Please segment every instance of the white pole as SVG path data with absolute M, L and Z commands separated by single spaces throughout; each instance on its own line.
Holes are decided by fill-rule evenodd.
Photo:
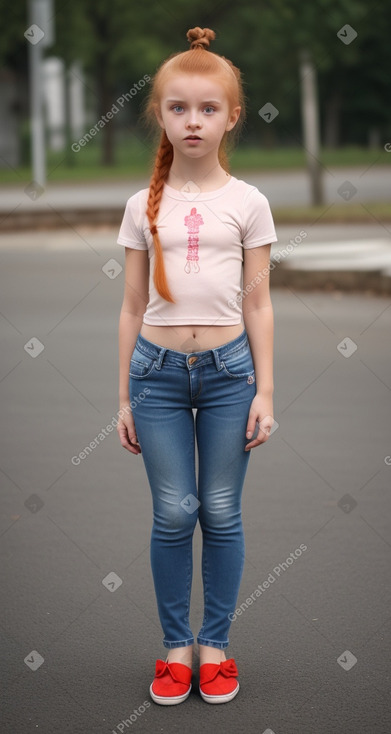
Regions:
M 43 48 L 40 41 L 34 43 L 30 42 L 29 56 L 30 62 L 30 99 L 31 121 L 31 145 L 32 159 L 33 179 L 44 188 L 46 184 L 45 134 L 44 128 L 43 109 L 42 75 L 41 71 L 42 55 Z M 29 0 L 29 12 L 30 26 L 33 28 L 32 33 L 40 34 L 38 30 L 34 30 L 36 25 L 39 29 L 39 15 L 36 0 Z
M 44 188 L 46 184 L 45 132 L 43 110 L 43 84 L 42 61 L 43 49 L 54 43 L 54 0 L 28 0 L 29 20 L 30 26 L 24 34 L 30 45 L 29 53 L 30 71 L 30 99 L 31 121 L 31 141 L 33 180 Z
M 316 69 L 308 52 L 302 51 L 300 61 L 301 95 L 302 119 L 304 143 L 306 153 L 307 165 L 310 177 L 311 191 L 311 202 L 313 205 L 322 204 L 324 200 L 323 193 L 323 187 L 322 172 L 319 159 L 320 149 L 319 119 L 318 110 L 316 74 Z

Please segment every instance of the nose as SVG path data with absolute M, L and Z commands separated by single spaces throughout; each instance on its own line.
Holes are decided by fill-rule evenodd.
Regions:
M 188 118 L 186 123 L 186 127 L 190 129 L 197 128 L 195 127 L 199 128 L 201 125 L 198 115 L 197 111 L 195 110 L 191 110 L 190 112 L 189 110 Z

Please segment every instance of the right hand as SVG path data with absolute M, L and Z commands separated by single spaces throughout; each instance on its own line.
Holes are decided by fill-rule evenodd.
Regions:
M 137 438 L 133 415 L 132 414 L 129 406 L 126 406 L 127 410 L 125 411 L 123 406 L 121 406 L 121 417 L 118 418 L 117 430 L 121 444 L 127 450 L 136 455 L 141 453 L 141 448 Z

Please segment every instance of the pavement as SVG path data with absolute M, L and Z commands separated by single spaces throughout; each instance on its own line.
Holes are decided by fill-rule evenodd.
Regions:
M 308 290 L 323 288 L 371 292 L 387 296 L 391 295 L 391 222 L 385 222 L 373 217 L 368 224 L 323 224 L 319 216 L 312 222 L 289 225 L 275 225 L 279 242 L 272 245 L 273 269 L 270 280 L 274 286 Z M 121 222 L 127 198 L 140 189 L 149 185 L 146 177 L 135 180 L 80 184 L 59 184 L 51 182 L 43 189 L 33 183 L 0 188 L 0 249 L 9 246 L 33 246 L 47 238 L 45 231 L 56 231 L 56 235 L 49 235 L 51 249 L 55 246 L 54 239 L 70 243 L 75 233 L 90 242 L 93 249 L 101 241 L 102 231 L 109 232 L 110 243 L 114 242 Z M 365 167 L 325 169 L 323 175 L 325 195 L 325 211 L 337 204 L 361 204 L 364 208 L 372 201 L 389 201 L 391 189 L 391 167 L 371 165 Z M 272 209 L 281 206 L 304 206 L 310 203 L 309 179 L 304 171 L 234 174 L 257 186 L 268 198 Z
M 112 229 L 68 229 L 1 236 L 1 316 L 2 344 L 0 374 L 2 414 L 0 461 L 1 484 L 0 541 L 1 629 L 0 698 L 1 734 L 116 734 L 132 731 L 142 734 L 198 733 L 203 730 L 233 734 L 243 731 L 271 734 L 383 734 L 391 732 L 390 663 L 391 599 L 390 424 L 391 390 L 389 359 L 391 300 L 368 292 L 303 291 L 290 287 L 272 287 L 275 322 L 275 375 L 274 414 L 277 427 L 265 444 L 252 450 L 243 493 L 243 519 L 246 542 L 245 566 L 227 652 L 238 664 L 241 688 L 235 700 L 222 706 L 207 705 L 199 696 L 196 657 L 193 691 L 185 704 L 164 708 L 151 702 L 148 691 L 157 658 L 165 654 L 154 594 L 149 557 L 152 503 L 142 456 L 132 456 L 121 448 L 114 426 L 117 414 L 117 329 L 123 291 L 123 271 L 107 269 L 111 258 L 123 265 L 124 249 L 115 244 Z M 202 619 L 201 534 L 197 524 L 194 540 L 194 568 L 190 622 L 196 633 Z M 341 242 L 346 249 L 350 241 L 373 242 L 377 233 L 356 228 Z M 310 247 L 332 242 L 332 231 L 314 227 Z M 84 458 L 79 457 L 98 435 L 104 436 Z M 280 230 L 283 245 L 294 230 Z
M 278 242 L 271 245 L 271 287 L 284 287 L 305 290 L 319 289 L 370 292 L 387 297 L 391 296 L 391 223 L 389 231 L 383 223 L 348 225 L 332 224 L 276 225 Z M 0 252 L 13 251 L 17 252 L 56 253 L 64 252 L 81 253 L 86 250 L 97 255 L 106 249 L 117 262 L 123 255 L 123 248 L 116 244 L 119 227 L 105 224 L 90 226 L 83 224 L 66 225 L 63 220 L 63 228 L 23 230 L 0 233 Z
M 8 213 L 17 207 L 19 211 L 44 211 L 51 206 L 57 209 L 90 209 L 113 208 L 122 209 L 125 205 L 127 198 L 140 189 L 148 186 L 149 181 L 148 177 L 120 181 L 116 180 L 103 182 L 91 181 L 84 183 L 71 182 L 59 183 L 51 181 L 49 173 L 47 183 L 43 190 L 33 182 L 28 182 L 0 187 L 0 212 Z M 391 152 L 389 166 L 364 165 L 366 166 L 323 168 L 323 179 L 325 203 L 389 201 L 391 190 Z M 258 187 L 268 198 L 272 206 L 306 206 L 311 204 L 309 178 L 305 170 L 282 170 L 259 172 L 233 172 L 236 177 Z

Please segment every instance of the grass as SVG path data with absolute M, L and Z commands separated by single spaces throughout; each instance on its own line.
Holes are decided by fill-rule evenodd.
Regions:
M 100 162 L 101 151 L 99 141 L 95 138 L 77 153 L 72 152 L 68 146 L 68 151 L 56 152 L 49 151 L 47 157 L 47 181 L 61 183 L 105 182 L 136 179 L 149 179 L 152 155 L 151 143 L 141 137 L 136 139 L 128 134 L 127 139 L 119 140 L 116 149 L 116 165 L 109 167 L 103 167 Z M 365 204 L 345 203 L 316 207 L 306 206 L 284 207 L 273 207 L 273 214 L 276 224 L 301 223 L 340 223 L 391 222 L 391 204 L 385 201 Z M 266 172 L 288 170 L 302 170 L 306 166 L 305 152 L 300 148 L 263 149 L 259 146 L 246 146 L 242 144 L 235 149 L 230 157 L 232 174 L 245 179 L 246 173 L 253 172 Z M 391 154 L 382 149 L 378 150 L 356 147 L 347 147 L 337 150 L 322 150 L 321 161 L 325 167 L 360 167 L 364 169 L 372 165 L 391 165 Z M 30 166 L 0 169 L 0 185 L 26 186 L 33 178 Z
M 118 141 L 115 151 L 116 163 L 112 166 L 102 166 L 100 162 L 101 153 L 99 141 L 96 137 L 78 152 L 74 152 L 69 148 L 65 151 L 57 152 L 49 151 L 47 155 L 47 182 L 70 182 L 128 180 L 132 178 L 149 178 L 151 170 L 151 161 L 152 151 L 150 142 L 129 137 Z M 243 175 L 247 172 L 262 171 L 300 170 L 306 166 L 305 153 L 302 148 L 286 148 L 264 149 L 260 146 L 246 146 L 242 144 L 235 149 L 230 157 L 232 173 Z M 352 166 L 391 165 L 391 152 L 387 153 L 383 148 L 379 150 L 370 150 L 358 147 L 348 147 L 336 150 L 322 150 L 320 159 L 324 166 L 341 167 Z M 34 178 L 30 165 L 15 168 L 9 167 L 0 168 L 0 184 L 26 185 Z
M 266 171 L 303 169 L 306 165 L 305 151 L 300 148 L 280 148 L 273 150 L 264 150 L 254 147 L 248 149 L 244 148 L 236 150 L 231 157 L 232 167 L 249 171 L 260 170 Z M 391 153 L 387 153 L 384 149 L 378 150 L 369 150 L 365 148 L 348 147 L 336 150 L 322 150 L 320 156 L 321 164 L 328 167 L 368 166 L 372 164 L 391 166 Z
M 311 223 L 328 224 L 333 223 L 337 224 L 368 223 L 373 224 L 376 220 L 380 223 L 391 223 L 391 204 L 387 202 L 369 202 L 365 204 L 338 204 L 317 206 L 273 207 L 273 217 L 276 224 L 297 224 Z

